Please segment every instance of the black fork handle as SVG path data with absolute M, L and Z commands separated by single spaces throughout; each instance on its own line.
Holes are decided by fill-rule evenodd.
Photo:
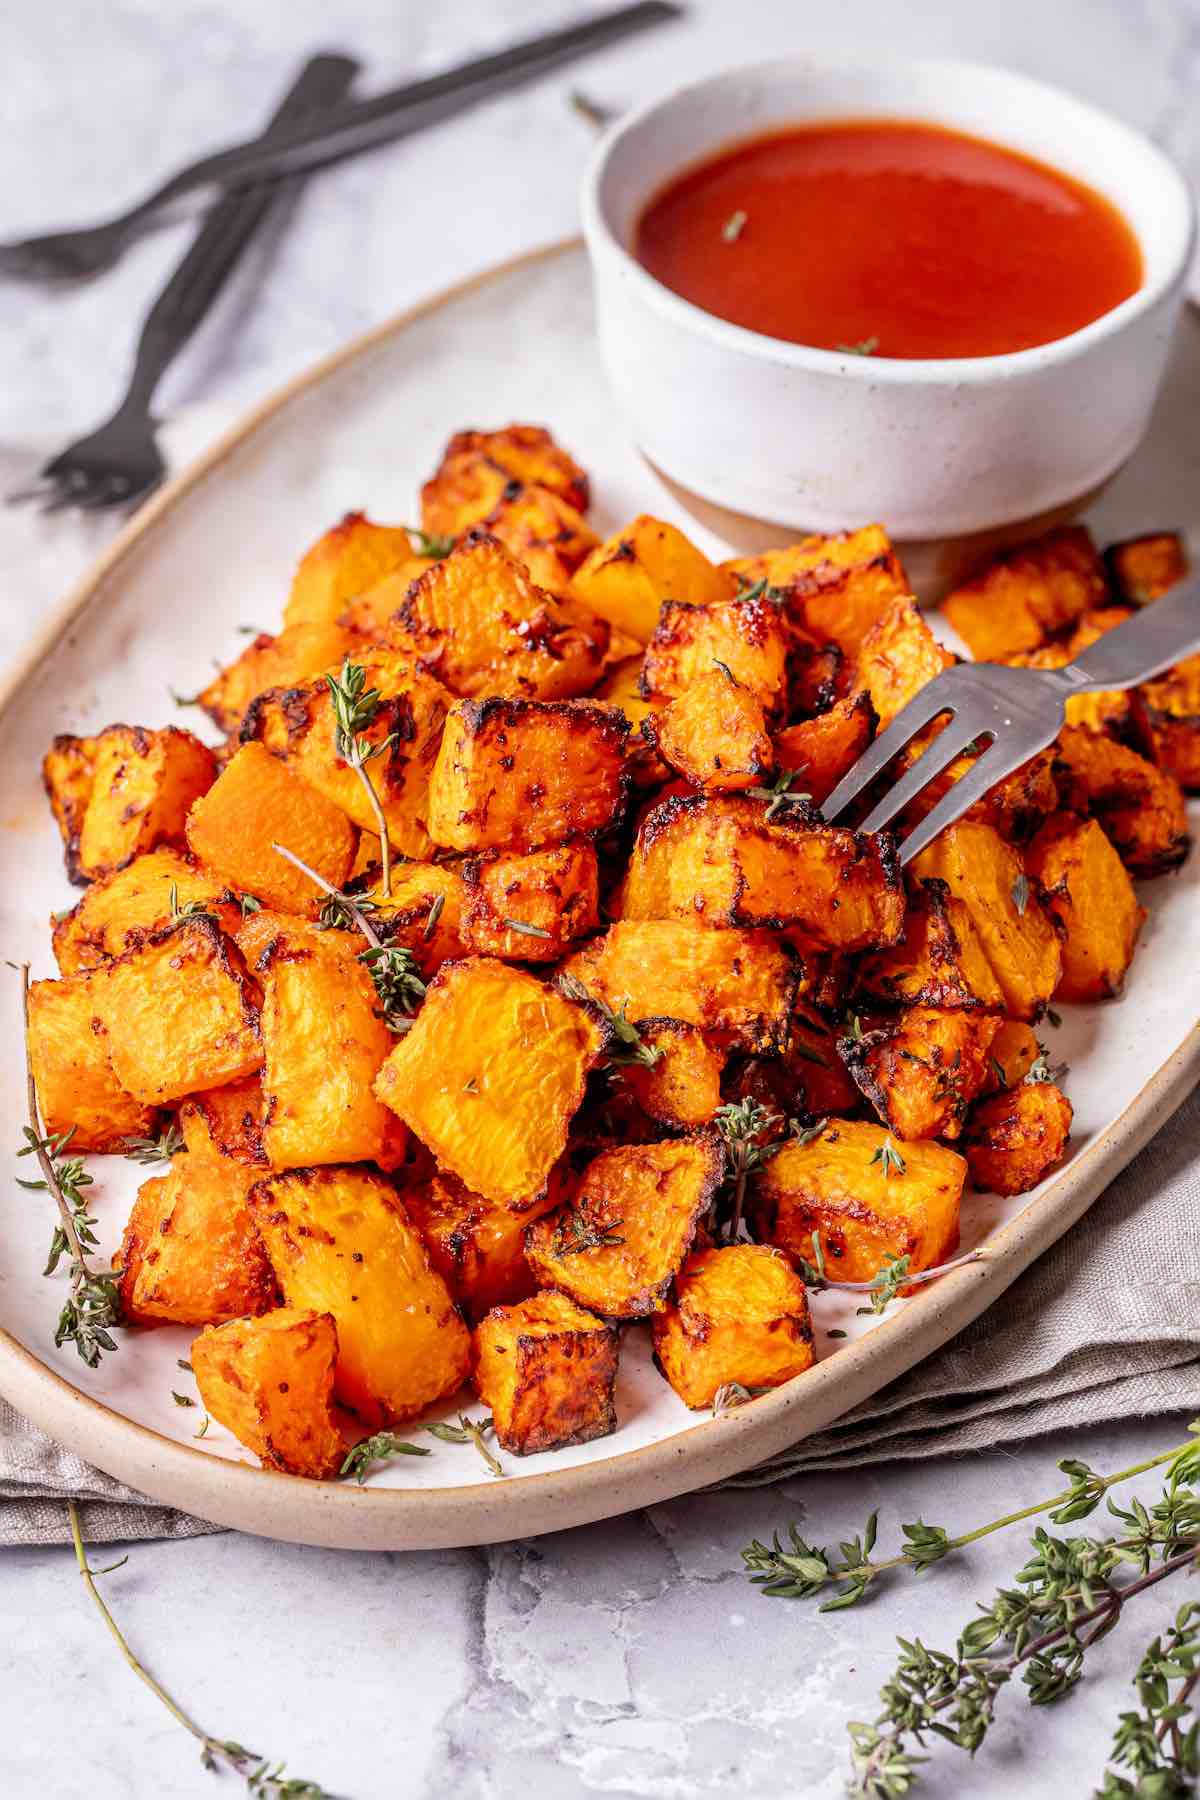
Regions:
M 262 180 L 223 199 L 214 206 L 145 320 L 136 352 L 134 370 L 124 405 L 148 411 L 153 393 L 166 368 L 208 312 L 242 254 L 281 195 L 295 186 L 299 176 Z M 345 55 L 320 54 L 309 60 L 279 106 L 263 137 L 267 144 L 278 127 L 292 128 L 301 120 L 336 103 L 345 95 L 360 66 Z
M 1056 673 L 1075 691 L 1120 690 L 1150 679 L 1200 649 L 1200 576 L 1193 576 L 1170 590 L 1076 656 L 1071 664 Z

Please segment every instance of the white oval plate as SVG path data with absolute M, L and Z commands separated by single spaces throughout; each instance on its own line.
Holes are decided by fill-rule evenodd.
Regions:
M 247 1531 L 335 1547 L 418 1548 L 495 1541 L 557 1529 L 654 1502 L 738 1472 L 825 1426 L 916 1363 L 981 1311 L 1082 1212 L 1185 1095 L 1200 1069 L 1200 859 L 1146 891 L 1152 914 L 1122 1002 L 1068 1013 L 1052 1050 L 1069 1061 L 1076 1122 L 1070 1163 L 1038 1191 L 1013 1202 L 972 1195 L 964 1203 L 964 1248 L 987 1241 L 988 1260 L 959 1270 L 865 1325 L 846 1301 L 819 1295 L 814 1303 L 819 1365 L 797 1381 L 719 1419 L 687 1413 L 651 1366 L 646 1327 L 626 1332 L 619 1382 L 617 1435 L 576 1449 L 505 1462 L 507 1479 L 495 1480 L 470 1450 L 427 1439 L 433 1454 L 382 1468 L 366 1485 L 312 1483 L 261 1470 L 217 1424 L 195 1442 L 201 1410 L 176 1406 L 171 1390 L 192 1392 L 191 1378 L 176 1367 L 193 1333 L 178 1328 L 127 1335 L 94 1373 L 51 1342 L 62 1282 L 40 1276 L 52 1222 L 46 1198 L 13 1187 L 0 1215 L 0 1388 L 23 1413 L 98 1466 L 161 1501 Z M 725 539 L 696 519 L 629 445 L 613 412 L 594 348 L 586 260 L 574 243 L 540 252 L 478 278 L 356 342 L 263 406 L 140 512 L 66 604 L 8 686 L 0 717 L 4 799 L 0 854 L 0 938 L 5 956 L 53 974 L 46 916 L 74 900 L 40 784 L 39 761 L 53 732 L 92 730 L 117 719 L 157 726 L 180 718 L 167 691 L 202 687 L 215 657 L 226 661 L 240 649 L 239 626 L 274 627 L 299 553 L 331 522 L 355 507 L 387 521 L 415 516 L 416 490 L 452 429 L 526 419 L 546 422 L 594 474 L 596 525 L 607 531 L 641 510 L 676 519 L 714 555 L 746 542 L 745 522 L 727 523 Z M 18 984 L 14 975 L 0 993 L 3 1142 L 17 1146 L 24 1120 Z M 142 1170 L 117 1158 L 92 1159 L 104 1252 L 115 1246 Z M 1176 522 L 1137 497 L 1163 491 L 1162 471 L 1143 459 L 1129 490 L 1139 510 L 1105 523 L 1127 531 Z

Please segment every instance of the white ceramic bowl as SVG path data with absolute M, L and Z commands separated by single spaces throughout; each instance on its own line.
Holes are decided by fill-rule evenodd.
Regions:
M 679 90 L 620 121 L 597 147 L 583 190 L 583 221 L 593 267 L 599 340 L 613 386 L 639 446 L 664 473 L 704 500 L 761 519 L 822 532 L 882 519 L 898 540 L 951 539 L 1068 512 L 1113 476 L 1143 436 L 1181 304 L 1194 236 L 1194 206 L 1186 184 L 1166 156 L 1128 126 L 1062 92 L 1010 72 L 960 61 L 798 56 L 726 72 Z M 1043 160 L 1103 192 L 1126 215 L 1141 243 L 1145 273 L 1138 293 L 1083 329 L 1043 347 L 971 359 L 904 360 L 843 354 L 783 342 L 722 321 L 664 287 L 634 260 L 629 245 L 645 202 L 673 175 L 738 138 L 807 120 L 871 116 L 925 120 L 978 134 Z

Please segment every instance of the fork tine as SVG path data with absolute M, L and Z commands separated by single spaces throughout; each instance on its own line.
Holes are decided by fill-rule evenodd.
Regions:
M 97 511 L 106 509 L 122 503 L 125 499 L 129 484 L 126 480 L 109 475 L 100 479 L 91 490 L 84 493 L 75 503 L 82 511 Z
M 897 817 L 922 790 L 949 766 L 978 735 L 978 728 L 970 723 L 965 715 L 960 714 L 946 724 L 944 729 L 918 755 L 911 766 L 880 801 L 858 829 L 865 833 L 873 833 L 881 830 Z
M 899 844 L 899 859 L 902 866 L 907 864 L 1001 780 L 1028 759 L 1031 752 L 1027 743 L 1013 751 L 997 740 L 980 755 L 970 771 L 954 783 L 928 814 Z
M 901 711 L 889 727 L 877 738 L 836 786 L 821 808 L 822 818 L 831 823 L 878 776 L 892 759 L 905 748 L 915 735 L 941 713 L 957 709 L 953 688 L 946 688 L 944 674 L 929 682 Z

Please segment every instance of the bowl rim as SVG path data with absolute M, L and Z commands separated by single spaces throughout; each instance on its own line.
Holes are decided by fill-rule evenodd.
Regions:
M 781 367 L 826 376 L 837 374 L 870 384 L 923 385 L 978 385 L 1016 379 L 1077 358 L 1121 332 L 1168 299 L 1187 279 L 1197 240 L 1197 201 L 1179 166 L 1160 146 L 1124 119 L 1063 88 L 998 64 L 946 57 L 892 58 L 889 69 L 942 77 L 951 87 L 982 79 L 1007 83 L 1030 103 L 1077 109 L 1156 164 L 1169 224 L 1173 212 L 1176 240 L 1163 257 L 1163 266 L 1124 301 L 1070 334 L 1023 350 L 961 358 L 895 358 L 819 348 L 778 339 L 722 319 L 671 290 L 644 268 L 620 239 L 607 217 L 602 190 L 618 148 L 650 119 L 683 101 L 700 103 L 730 83 L 793 66 L 811 82 L 833 72 L 866 71 L 881 67 L 878 56 L 847 50 L 757 59 L 676 84 L 615 121 L 600 139 L 583 173 L 580 199 L 583 233 L 593 265 L 606 255 L 654 311 L 691 334 L 707 338 L 715 347 Z M 647 189 L 646 199 L 672 177 L 668 173 Z M 981 131 L 980 135 L 1004 147 L 1004 137 Z M 908 117 L 893 107 L 888 116 Z

